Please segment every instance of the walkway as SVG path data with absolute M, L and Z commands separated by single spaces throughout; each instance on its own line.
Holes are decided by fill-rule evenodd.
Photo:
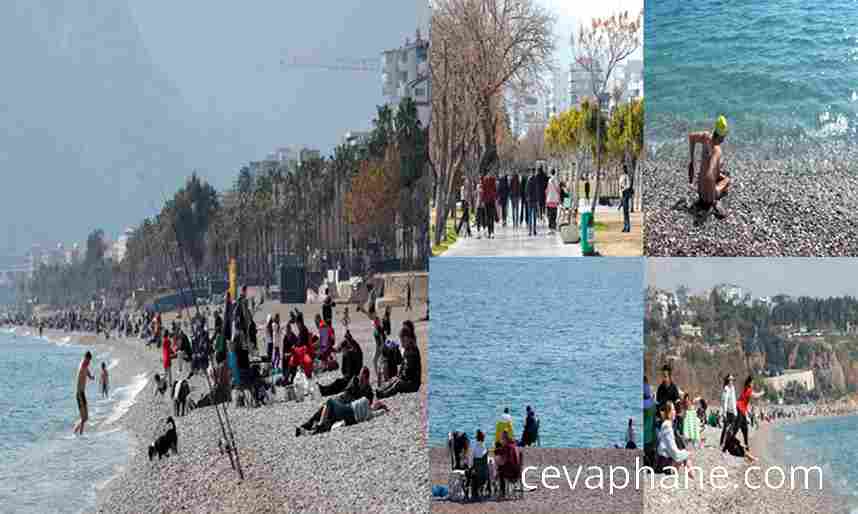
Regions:
M 494 238 L 487 239 L 483 230 L 483 237 L 478 237 L 475 229 L 472 225 L 472 237 L 460 236 L 456 243 L 445 252 L 441 257 L 492 257 L 496 256 L 519 257 L 541 256 L 546 257 L 569 256 L 581 256 L 580 244 L 563 244 L 558 233 L 550 235 L 546 223 L 539 223 L 537 229 L 538 236 L 528 236 L 526 224 L 514 229 L 509 225 L 504 227 L 496 223 Z

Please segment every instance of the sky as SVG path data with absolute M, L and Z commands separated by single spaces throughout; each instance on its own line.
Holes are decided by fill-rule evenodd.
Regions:
M 0 254 L 24 254 L 32 243 L 83 242 L 90 231 L 101 227 L 112 238 L 154 213 L 194 169 L 220 190 L 230 185 L 243 164 L 263 158 L 276 147 L 294 144 L 315 147 L 328 156 L 346 131 L 368 129 L 381 101 L 381 73 L 282 68 L 281 58 L 293 55 L 330 63 L 340 59 L 369 58 L 380 62 L 382 50 L 398 47 L 422 25 L 427 36 L 428 15 L 425 0 L 347 0 L 220 2 L 197 0 L 90 0 L 83 2 L 8 0 L 0 3 L 0 62 L 4 63 L 4 77 L 0 84 L 0 164 L 4 186 L 0 195 Z
M 755 297 L 772 296 L 779 294 L 816 297 L 849 296 L 858 297 L 858 282 L 850 279 L 858 269 L 858 261 L 848 258 L 828 258 L 824 259 L 806 258 L 647 258 L 647 284 L 662 289 L 674 290 L 680 285 L 684 285 L 694 292 L 700 292 L 722 283 L 734 284 L 743 288 Z
M 555 59 L 566 69 L 573 58 L 570 47 L 570 37 L 573 33 L 577 36 L 581 24 L 589 23 L 593 17 L 605 17 L 624 11 L 628 11 L 632 14 L 640 12 L 643 8 L 643 0 L 610 0 L 588 1 L 553 0 L 535 0 L 541 5 L 551 10 L 557 17 L 555 31 L 558 37 L 556 44 Z M 641 48 L 631 57 L 635 59 L 642 59 L 643 53 Z

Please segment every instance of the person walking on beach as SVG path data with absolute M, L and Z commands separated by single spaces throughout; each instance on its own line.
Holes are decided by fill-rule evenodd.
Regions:
M 412 286 L 413 276 L 408 279 L 406 283 L 406 304 L 405 311 L 412 311 Z
M 88 419 L 88 408 L 85 394 L 87 379 L 94 380 L 95 378 L 90 372 L 89 367 L 92 357 L 91 351 L 87 351 L 78 368 L 76 386 L 76 400 L 78 405 L 80 416 L 80 421 L 74 425 L 73 433 L 83 435 L 85 424 Z
M 734 434 L 741 430 L 744 441 L 744 447 L 748 452 L 751 448 L 749 443 L 748 428 L 748 419 L 751 400 L 756 397 L 760 397 L 764 393 L 754 394 L 752 387 L 753 377 L 749 375 L 745 380 L 742 392 L 736 403 L 736 407 L 738 412 L 735 424 Z
M 172 386 L 172 371 L 171 373 L 172 350 L 169 336 L 165 332 L 162 347 L 162 362 L 164 369 L 164 378 L 169 386 Z
M 107 398 L 109 395 L 109 378 L 107 369 L 106 364 L 102 361 L 101 368 L 100 379 L 99 379 L 101 391 L 104 398 Z
M 736 415 L 736 397 L 734 385 L 734 378 L 732 374 L 729 374 L 724 377 L 721 399 L 721 410 L 723 417 L 723 422 L 719 445 L 723 450 L 727 432 L 734 423 Z
M 721 115 L 717 119 L 712 132 L 691 132 L 688 137 L 690 154 L 690 161 L 688 167 L 688 174 L 689 184 L 693 184 L 694 174 L 695 146 L 699 143 L 702 147 L 700 166 L 698 172 L 698 182 L 697 186 L 699 207 L 705 210 L 712 209 L 719 218 L 723 218 L 726 214 L 718 202 L 728 191 L 730 184 L 730 178 L 723 173 L 721 144 L 725 141 L 728 131 L 728 124 L 725 116 Z

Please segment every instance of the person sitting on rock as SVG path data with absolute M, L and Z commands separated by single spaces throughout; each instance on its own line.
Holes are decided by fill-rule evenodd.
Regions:
M 698 172 L 698 206 L 703 210 L 713 209 L 715 213 L 720 219 L 726 215 L 719 202 L 722 197 L 727 194 L 731 179 L 723 173 L 722 149 L 721 144 L 725 141 L 728 130 L 727 119 L 722 115 L 717 118 L 713 132 L 691 132 L 688 137 L 690 153 L 690 161 L 688 167 L 688 174 L 689 184 L 693 184 L 695 147 L 698 143 L 702 145 L 702 149 L 700 165 Z
M 401 345 L 404 349 L 404 363 L 400 368 L 398 376 L 387 382 L 380 388 L 377 394 L 378 398 L 387 398 L 400 393 L 413 393 L 418 391 L 421 385 L 422 373 L 421 357 L 417 345 L 414 325 L 409 319 L 403 322 L 400 334 Z

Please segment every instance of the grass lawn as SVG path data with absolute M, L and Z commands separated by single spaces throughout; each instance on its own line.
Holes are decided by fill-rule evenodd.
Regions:
M 432 256 L 440 256 L 456 242 L 458 236 L 455 227 L 455 220 L 461 216 L 461 212 L 457 209 L 455 217 L 449 214 L 446 225 L 445 235 L 440 244 L 432 246 Z M 433 208 L 431 219 L 430 234 L 434 235 L 435 227 L 435 211 Z

